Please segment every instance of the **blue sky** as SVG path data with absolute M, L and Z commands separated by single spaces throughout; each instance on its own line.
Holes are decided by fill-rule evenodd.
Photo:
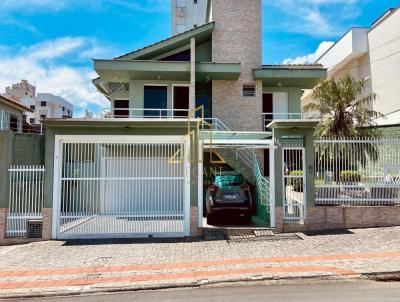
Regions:
M 78 116 L 86 107 L 93 111 L 98 111 L 100 106 L 108 106 L 107 100 L 97 93 L 89 81 L 97 75 L 93 72 L 91 58 L 109 58 L 144 46 L 170 36 L 170 0 L 0 0 L 0 93 L 7 86 L 23 78 L 36 83 L 39 92 L 49 92 L 63 96 L 74 104 Z M 351 26 L 368 26 L 389 8 L 400 4 L 398 0 L 263 0 L 263 63 L 292 63 L 311 62 Z

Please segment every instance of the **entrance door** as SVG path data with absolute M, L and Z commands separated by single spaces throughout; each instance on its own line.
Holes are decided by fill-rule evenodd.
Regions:
M 151 118 L 159 118 L 167 116 L 168 100 L 168 91 L 167 86 L 160 86 L 144 85 L 144 117 Z
M 189 87 L 187 86 L 174 86 L 173 89 L 173 97 L 174 117 L 187 117 L 188 115 L 189 103 Z
M 128 118 L 129 116 L 129 100 L 115 100 L 114 103 L 114 117 L 117 118 Z
M 282 149 L 282 160 L 283 174 L 282 185 L 284 200 L 284 221 L 291 223 L 304 223 L 306 218 L 306 199 L 305 156 L 305 149 L 302 147 L 286 147 Z

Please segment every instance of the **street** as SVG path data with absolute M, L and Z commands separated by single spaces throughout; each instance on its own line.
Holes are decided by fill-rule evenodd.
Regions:
M 237 302 L 265 301 L 296 302 L 344 301 L 357 302 L 379 301 L 380 302 L 399 301 L 400 291 L 400 283 L 396 282 L 353 281 L 327 282 L 303 283 L 279 285 L 274 284 L 242 285 L 234 284 L 230 286 L 220 287 L 206 287 L 190 289 L 159 290 L 153 291 L 132 292 L 114 293 L 101 295 L 75 296 L 63 298 L 57 297 L 52 298 L 28 299 L 22 301 L 67 302 L 101 302 L 116 301 L 120 302 L 131 301 L 150 301 L 154 302 L 161 301 L 187 301 L 194 302 L 201 301 L 220 302 L 224 301 Z

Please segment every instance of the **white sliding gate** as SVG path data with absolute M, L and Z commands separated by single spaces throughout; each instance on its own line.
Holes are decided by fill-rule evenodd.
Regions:
M 57 136 L 55 156 L 55 203 L 53 233 L 59 239 L 78 238 L 118 238 L 160 236 L 189 236 L 190 182 L 185 172 L 188 167 L 187 145 L 181 136 L 148 137 L 138 136 L 84 136 Z
M 301 147 L 282 147 L 283 172 L 282 187 L 284 199 L 284 222 L 295 223 L 304 223 L 306 218 L 306 189 L 305 166 L 305 148 Z

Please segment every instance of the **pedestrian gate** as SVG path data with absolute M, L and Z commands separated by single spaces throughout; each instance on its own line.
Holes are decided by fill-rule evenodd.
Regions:
M 184 172 L 185 164 L 185 144 L 181 137 L 166 137 L 162 138 L 133 136 L 129 137 L 113 138 L 91 136 L 80 139 L 76 137 L 64 138 L 60 136 L 56 144 L 60 149 L 56 151 L 55 166 L 58 162 L 58 170 L 56 200 L 56 216 L 54 230 L 59 239 L 76 238 L 116 238 L 158 236 L 183 236 L 188 234 L 188 214 L 190 182 L 186 181 Z
M 305 163 L 305 149 L 302 147 L 282 147 L 283 171 L 282 187 L 284 199 L 284 222 L 291 223 L 305 223 L 306 215 L 306 198 Z

